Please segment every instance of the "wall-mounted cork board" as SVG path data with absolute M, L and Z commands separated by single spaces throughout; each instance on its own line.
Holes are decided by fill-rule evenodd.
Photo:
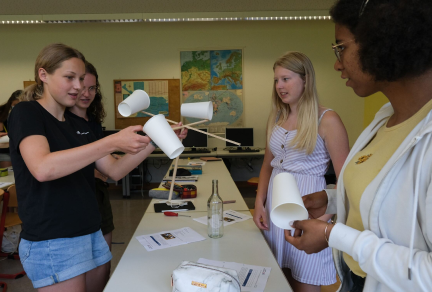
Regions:
M 125 79 L 123 80 L 114 80 L 115 126 L 116 129 L 122 129 L 132 125 L 144 125 L 151 117 L 140 112 L 130 117 L 124 117 L 119 114 L 117 110 L 118 105 L 135 90 L 140 89 L 146 91 L 150 97 L 150 107 L 144 111 L 154 114 L 164 114 L 167 119 L 176 121 L 180 121 L 180 79 Z

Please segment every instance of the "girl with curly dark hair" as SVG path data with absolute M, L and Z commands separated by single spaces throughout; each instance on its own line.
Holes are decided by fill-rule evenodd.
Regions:
M 6 103 L 0 106 L 0 137 L 7 136 L 8 134 L 8 123 L 7 125 L 9 115 L 12 109 L 19 101 L 19 97 L 23 91 L 21 90 L 15 90 L 11 95 Z M 2 168 L 11 166 L 9 151 L 8 143 L 7 142 L 1 143 L 0 148 L 0 167 Z
M 285 232 L 285 239 L 298 248 L 309 253 L 315 253 L 329 246 L 333 248 L 335 264 L 342 283 L 341 291 L 432 291 L 432 183 L 432 29 L 432 6 L 429 0 L 338 0 L 331 10 L 335 25 L 336 44 L 332 46 L 337 59 L 334 67 L 361 98 L 381 91 L 390 101 L 380 109 L 372 122 L 359 137 L 352 149 L 340 173 L 337 191 L 326 190 L 302 197 L 312 219 L 327 213 L 337 213 L 337 225 L 317 220 L 294 221 L 292 225 L 298 229 L 294 237 Z
M 79 117 L 84 118 L 97 139 L 102 139 L 103 137 L 102 124 L 103 120 L 106 115 L 102 101 L 102 96 L 99 83 L 97 70 L 90 62 L 86 61 L 85 64 L 86 74 L 83 81 L 83 89 L 74 106 L 69 108 L 69 111 Z M 96 197 L 101 215 L 101 231 L 111 251 L 112 239 L 112 232 L 114 229 L 113 216 L 106 182 L 108 177 L 95 169 Z M 105 278 L 105 284 L 108 281 L 110 273 L 110 261 L 106 263 L 107 266 Z
M 102 125 L 103 120 L 106 116 L 102 100 L 102 95 L 100 90 L 100 86 L 98 78 L 98 74 L 96 68 L 90 63 L 86 61 L 86 76 L 90 76 L 87 79 L 88 81 L 91 76 L 95 77 L 95 84 L 87 89 L 87 91 L 91 97 L 95 96 L 91 102 L 88 98 L 83 98 L 82 100 L 78 100 L 76 106 L 86 108 L 87 115 L 95 122 Z
M 6 103 L 0 106 L 0 132 L 4 132 L 7 133 L 7 119 L 11 110 L 19 101 L 19 97 L 22 92 L 22 90 L 15 90 L 11 95 Z

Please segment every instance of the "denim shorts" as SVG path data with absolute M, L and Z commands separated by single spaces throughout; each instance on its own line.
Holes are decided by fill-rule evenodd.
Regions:
M 93 269 L 110 261 L 112 256 L 108 246 L 100 230 L 96 232 L 88 235 L 71 238 L 64 238 L 42 241 L 29 241 L 22 238 L 19 247 L 19 255 L 25 271 L 32 282 L 34 288 L 39 288 L 55 284 L 70 279 Z

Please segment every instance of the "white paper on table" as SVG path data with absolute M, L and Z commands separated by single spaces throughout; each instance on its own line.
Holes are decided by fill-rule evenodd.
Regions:
M 136 239 L 145 247 L 147 251 L 152 251 L 186 244 L 194 242 L 201 241 L 207 239 L 202 236 L 189 227 L 185 227 L 180 229 L 168 231 L 163 231 L 156 233 L 147 235 L 137 236 Z
M 11 185 L 15 183 L 11 182 L 0 182 L 0 188 L 3 188 Z
M 252 218 L 252 216 L 244 214 L 241 213 L 233 210 L 228 210 L 223 212 L 224 222 L 224 226 L 232 225 L 232 224 L 250 219 Z M 192 219 L 200 223 L 207 225 L 207 216 L 203 216 L 205 217 L 194 218 Z
M 271 269 L 270 267 L 265 267 L 232 262 L 227 262 L 211 260 L 200 258 L 197 263 L 200 263 L 220 267 L 236 270 L 238 275 L 241 287 L 241 291 L 248 292 L 259 292 L 264 291 Z
M 191 166 L 196 165 L 203 166 L 207 163 L 205 161 L 197 160 L 191 160 L 193 161 L 189 161 L 187 165 Z

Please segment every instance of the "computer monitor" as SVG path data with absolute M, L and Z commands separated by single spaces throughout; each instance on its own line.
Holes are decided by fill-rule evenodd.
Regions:
M 238 146 L 229 142 L 226 142 L 226 146 L 229 147 L 236 146 L 234 147 L 253 147 L 254 143 L 252 142 L 254 141 L 253 136 L 253 128 L 226 128 L 225 135 L 226 139 L 241 143 L 241 144 L 242 145 Z
M 186 147 L 192 147 L 193 150 L 196 147 L 207 147 L 208 145 L 208 136 L 205 134 L 189 129 L 188 132 L 187 136 L 182 142 L 185 148 Z M 207 132 L 207 128 L 199 128 L 197 129 L 202 131 Z

